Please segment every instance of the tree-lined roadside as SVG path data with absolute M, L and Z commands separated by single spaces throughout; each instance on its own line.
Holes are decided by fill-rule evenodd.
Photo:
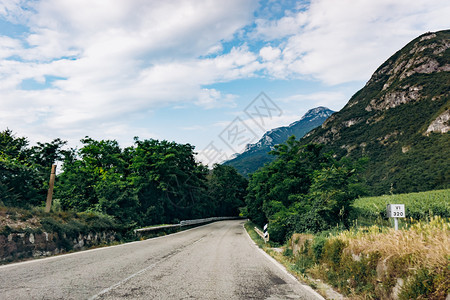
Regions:
M 231 167 L 216 165 L 211 170 L 195 160 L 193 145 L 164 141 L 135 139 L 135 145 L 122 149 L 116 140 L 97 140 L 87 137 L 81 140 L 82 146 L 78 149 L 66 149 L 64 140 L 56 139 L 49 143 L 39 143 L 31 148 L 27 139 L 23 137 L 16 137 L 10 129 L 0 132 L 0 205 L 30 209 L 43 206 L 46 196 L 51 165 L 58 160 L 62 165 L 58 173 L 54 190 L 54 210 L 98 213 L 112 216 L 115 221 L 128 227 L 134 227 L 165 223 L 177 223 L 181 220 L 218 216 L 237 216 L 239 212 L 238 208 L 243 206 L 247 181 Z

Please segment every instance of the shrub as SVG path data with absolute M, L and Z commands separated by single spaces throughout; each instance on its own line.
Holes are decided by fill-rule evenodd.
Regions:
M 450 269 L 445 267 L 441 270 L 420 268 L 406 283 L 399 295 L 399 299 L 445 299 L 449 293 L 450 287 Z
M 311 247 L 313 255 L 314 261 L 317 263 L 319 263 L 322 257 L 323 253 L 323 249 L 327 241 L 327 237 L 323 234 L 316 236 L 314 239 Z
M 290 257 L 294 256 L 293 255 L 293 253 L 292 249 L 291 249 L 287 247 L 283 250 L 283 256 Z
M 347 243 L 341 240 L 336 238 L 332 239 L 330 237 L 324 245 L 323 250 L 323 254 L 324 260 L 325 260 L 329 263 L 331 267 L 335 269 L 339 268 L 339 264 L 340 264 L 343 251 L 343 250 L 347 245 Z

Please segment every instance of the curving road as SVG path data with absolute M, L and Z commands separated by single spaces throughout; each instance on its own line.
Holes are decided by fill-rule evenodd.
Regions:
M 243 221 L 221 221 L 163 237 L 148 240 L 25 262 L 0 266 L 0 299 L 323 299 L 309 288 L 302 285 L 270 259 L 252 242 L 243 227 Z

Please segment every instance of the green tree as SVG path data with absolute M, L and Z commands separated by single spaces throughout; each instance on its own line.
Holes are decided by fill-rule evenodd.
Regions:
M 188 144 L 178 144 L 174 142 L 152 140 L 140 140 L 136 137 L 134 146 L 122 149 L 115 140 L 105 140 L 97 141 L 87 137 L 80 141 L 84 144 L 79 150 L 73 149 L 64 152 L 63 173 L 58 176 L 56 195 L 61 201 L 63 208 L 81 211 L 91 210 L 98 211 L 111 215 L 121 222 L 129 224 L 147 225 L 208 216 L 214 211 L 213 203 L 208 198 L 206 176 L 208 172 L 206 167 L 196 162 L 194 156 L 194 147 Z
M 249 182 L 246 201 L 249 217 L 257 224 L 261 226 L 268 221 L 271 240 L 282 241 L 294 231 L 300 232 L 311 231 L 316 232 L 327 229 L 338 224 L 347 225 L 348 217 L 351 203 L 362 191 L 357 182 L 357 171 L 361 169 L 359 163 L 355 163 L 345 159 L 336 161 L 330 153 L 325 153 L 322 145 L 313 144 L 303 145 L 292 136 L 285 144 L 279 145 L 270 153 L 276 156 L 276 159 L 253 174 Z
M 200 217 L 207 215 L 211 210 L 211 204 L 208 200 L 206 193 L 206 182 L 207 168 L 197 163 L 194 157 L 194 147 L 189 144 L 178 144 L 174 142 L 151 140 L 141 140 L 135 138 L 135 148 L 130 167 L 132 184 L 136 187 L 140 205 L 143 212 L 146 223 L 172 222 L 176 220 Z
M 208 178 L 208 194 L 215 208 L 215 216 L 239 216 L 239 208 L 244 206 L 244 199 L 246 194 L 246 190 L 248 182 L 242 175 L 240 175 L 234 167 L 215 164 Z
M 48 188 L 48 181 L 51 167 L 61 156 L 61 149 L 66 142 L 56 139 L 50 143 L 38 143 L 38 145 L 30 148 L 28 140 L 22 137 L 16 137 L 12 131 L 8 129 L 0 133 L 0 200 L 5 206 L 28 207 L 40 205 L 45 200 L 45 196 Z
M 116 140 L 105 140 L 97 141 L 87 137 L 81 140 L 83 147 L 78 150 L 72 149 L 64 152 L 63 172 L 58 177 L 55 189 L 55 197 L 59 198 L 64 209 L 73 209 L 79 211 L 93 210 L 107 213 L 123 219 L 123 212 L 120 208 L 126 206 L 135 207 L 134 197 L 130 194 L 125 171 L 127 164 L 123 157 L 122 150 Z M 118 206 L 116 204 L 106 202 L 119 202 L 123 204 Z M 126 203 L 126 199 L 129 199 L 130 203 Z M 113 210 L 114 206 L 118 209 Z

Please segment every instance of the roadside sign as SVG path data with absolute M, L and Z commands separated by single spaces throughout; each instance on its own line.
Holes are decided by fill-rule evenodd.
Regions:
M 404 218 L 406 217 L 405 210 L 405 205 L 403 204 L 388 204 L 387 207 L 387 217 L 390 218 L 394 218 L 394 226 L 395 230 L 398 230 L 398 218 Z
M 388 204 L 387 207 L 387 217 L 398 218 L 405 218 L 406 214 L 405 213 L 405 205 L 403 204 Z

